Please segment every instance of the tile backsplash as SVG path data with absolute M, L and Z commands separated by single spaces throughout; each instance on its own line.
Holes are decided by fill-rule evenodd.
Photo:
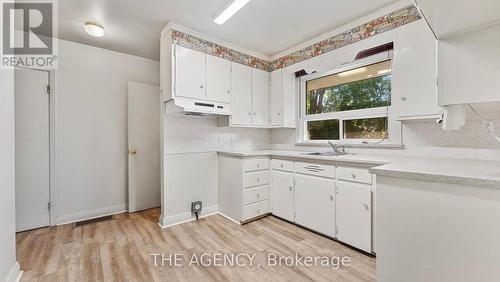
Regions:
M 176 115 L 167 115 L 165 125 L 165 153 L 185 153 L 208 152 L 223 150 L 246 150 L 269 149 L 300 150 L 310 151 L 329 150 L 325 147 L 296 146 L 296 136 L 295 129 L 259 129 L 249 128 L 219 127 L 216 118 L 199 117 Z M 500 144 L 487 133 L 480 122 L 471 120 L 459 131 L 443 131 L 439 125 L 431 121 L 408 122 L 403 124 L 403 142 L 406 147 L 399 149 L 369 148 L 348 148 L 349 151 L 360 154 L 395 155 L 429 157 L 441 157 L 463 159 L 500 160 Z M 494 124 L 500 129 L 500 120 L 495 120 Z
M 405 148 L 401 149 L 349 148 L 350 151 L 361 154 L 386 154 L 408 156 L 433 157 L 440 157 L 466 159 L 500 160 L 500 144 L 484 130 L 481 122 L 472 120 L 467 122 L 463 128 L 457 131 L 443 131 L 440 125 L 430 121 L 409 122 L 403 124 L 403 141 Z M 296 137 L 294 129 L 273 129 L 271 136 L 272 149 L 315 150 L 325 150 L 325 147 L 315 148 L 300 146 L 295 146 Z M 494 123 L 500 130 L 500 120 L 495 120 Z

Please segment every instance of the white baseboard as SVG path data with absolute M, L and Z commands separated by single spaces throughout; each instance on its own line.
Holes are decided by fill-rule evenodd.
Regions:
M 227 219 L 231 221 L 236 224 L 241 225 L 241 223 L 226 215 L 220 212 L 218 212 L 218 214 Z
M 21 277 L 22 277 L 23 271 L 21 271 L 19 263 L 16 260 L 16 262 L 12 268 L 7 278 L 6 279 L 7 282 L 16 282 L 20 281 Z
M 162 216 L 161 215 L 159 224 L 162 228 L 166 228 L 170 227 L 195 220 L 196 220 L 195 216 L 190 212 L 184 212 L 186 213 L 182 213 L 170 216 Z M 218 214 L 218 207 L 216 204 L 215 206 L 211 206 L 203 209 L 202 213 L 200 214 L 199 218 L 202 218 L 213 215 Z
M 89 220 L 95 218 L 126 212 L 127 210 L 127 204 L 118 205 L 102 208 L 97 209 L 93 210 L 89 210 L 78 212 L 62 215 L 57 215 L 57 225 L 62 225 L 85 220 Z

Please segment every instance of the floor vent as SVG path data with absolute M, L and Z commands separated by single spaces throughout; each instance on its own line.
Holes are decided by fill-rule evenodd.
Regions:
M 107 216 L 92 219 L 88 220 L 80 221 L 73 224 L 73 226 L 74 228 L 89 224 L 101 222 L 105 221 L 112 220 L 113 216 L 111 215 Z

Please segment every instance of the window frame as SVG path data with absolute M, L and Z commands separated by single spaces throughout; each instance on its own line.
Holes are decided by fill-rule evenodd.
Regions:
M 314 73 L 309 75 L 303 76 L 299 79 L 299 84 L 297 127 L 297 145 L 323 145 L 330 141 L 334 143 L 349 145 L 401 145 L 401 134 L 402 136 L 401 122 L 397 121 L 395 117 L 394 108 L 395 101 L 394 96 L 394 65 L 393 50 L 381 53 L 343 65 L 331 71 L 320 73 Z M 306 83 L 311 80 L 348 71 L 366 66 L 383 62 L 391 60 L 392 77 L 391 82 L 391 105 L 387 107 L 380 107 L 318 114 L 306 115 Z M 389 138 L 384 140 L 378 139 L 344 139 L 344 120 L 348 120 L 370 118 L 380 118 L 387 117 L 388 121 L 388 129 Z M 331 120 L 329 119 L 339 119 L 339 140 L 310 140 L 306 138 L 307 134 L 307 121 Z

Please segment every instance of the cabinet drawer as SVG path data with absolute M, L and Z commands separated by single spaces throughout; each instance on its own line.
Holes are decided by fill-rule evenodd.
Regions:
M 265 171 L 249 172 L 244 174 L 244 186 L 245 188 L 250 187 L 262 185 L 269 184 L 269 172 L 270 171 L 266 170 Z
M 271 160 L 271 168 L 275 170 L 278 170 L 292 172 L 294 171 L 294 162 L 292 161 L 276 159 L 272 159 L 274 160 Z
M 295 172 L 297 173 L 316 176 L 331 178 L 335 178 L 335 171 L 334 166 L 320 164 L 316 164 L 300 162 L 296 162 L 295 165 Z
M 263 159 L 246 159 L 244 162 L 244 168 L 245 172 L 264 170 L 270 169 L 269 168 L 269 159 L 265 158 Z
M 254 188 L 249 189 L 245 189 L 243 192 L 243 204 L 245 205 L 255 203 L 264 200 L 268 200 L 269 198 L 270 190 L 268 185 L 264 185 L 266 186 L 261 186 Z
M 243 221 L 250 219 L 266 214 L 270 212 L 270 205 L 269 200 L 266 200 L 252 204 L 244 206 L 243 213 Z
M 342 167 L 338 167 L 337 170 L 337 178 L 340 180 L 369 184 L 373 184 L 373 179 L 372 174 L 370 174 L 368 169 L 360 168 Z

